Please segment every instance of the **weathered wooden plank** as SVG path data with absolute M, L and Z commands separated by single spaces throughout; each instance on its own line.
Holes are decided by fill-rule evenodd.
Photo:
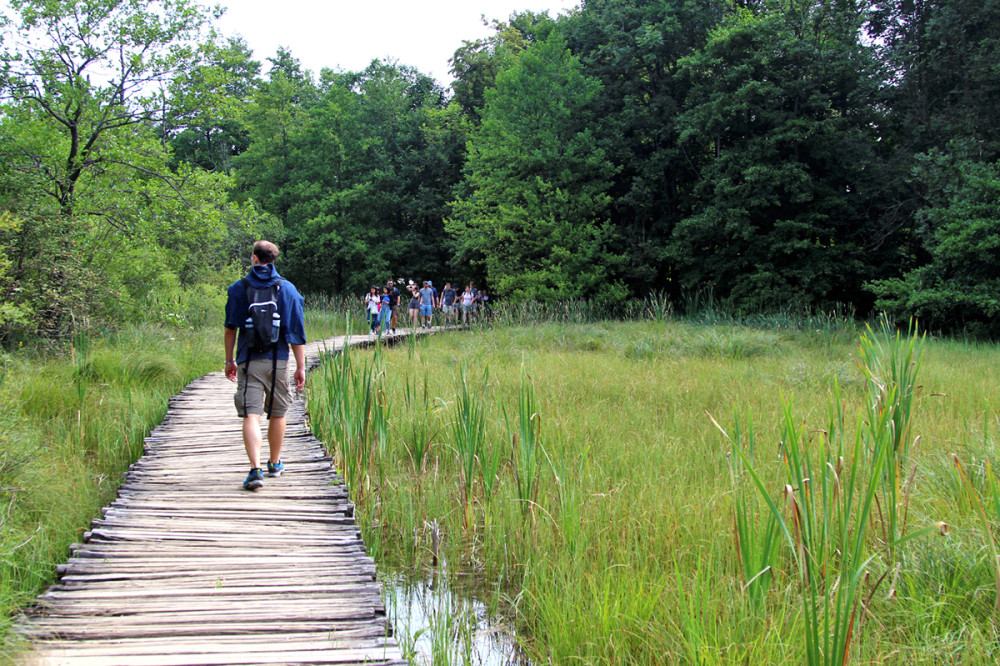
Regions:
M 206 654 L 198 655 L 195 663 L 207 666 L 222 666 L 232 664 L 286 664 L 290 663 L 305 664 L 406 664 L 398 655 L 398 650 L 391 650 L 381 647 L 364 649 L 333 649 L 322 651 L 266 651 L 262 649 L 250 652 L 246 651 L 236 654 Z M 57 663 L 78 666 L 179 666 L 191 664 L 192 655 L 174 654 L 85 657 L 73 657 L 71 651 L 65 650 L 60 652 L 50 651 L 51 657 L 41 652 L 36 657 Z
M 203 646 L 235 646 L 246 647 L 248 638 L 244 635 L 218 634 L 190 637 L 180 636 L 167 639 L 161 637 L 139 638 L 126 638 L 113 640 L 89 639 L 79 641 L 76 646 L 83 650 L 133 650 L 135 654 L 150 653 L 176 649 L 180 652 L 196 652 L 196 648 Z M 365 645 L 372 639 L 379 640 L 384 638 L 384 627 L 365 624 L 341 627 L 331 631 L 315 632 L 294 631 L 282 633 L 271 637 L 272 646 L 302 645 L 302 649 L 316 649 L 308 646 L 324 645 L 330 643 L 334 645 Z M 41 638 L 36 644 L 41 648 L 59 648 L 59 642 Z
M 73 590 L 78 589 L 105 590 L 135 590 L 149 588 L 162 588 L 166 580 L 172 589 L 212 587 L 219 588 L 230 588 L 242 586 L 258 586 L 270 580 L 299 580 L 306 579 L 312 584 L 336 584 L 370 582 L 375 580 L 374 567 L 370 570 L 357 569 L 346 571 L 333 571 L 315 568 L 305 569 L 288 567 L 270 569 L 263 572 L 253 571 L 245 573 L 228 572 L 224 575 L 195 571 L 173 574 L 165 568 L 158 571 L 109 574 L 71 575 L 62 576 L 59 583 L 52 586 L 48 590 Z
M 250 585 L 237 585 L 207 584 L 183 589 L 170 585 L 145 586 L 137 587 L 119 585 L 113 588 L 101 588 L 85 585 L 69 587 L 52 586 L 38 598 L 50 603 L 59 600 L 104 598 L 122 600 L 131 598 L 150 597 L 165 599 L 174 597 L 193 598 L 207 595 L 216 597 L 268 595 L 268 600 L 273 595 L 298 594 L 314 594 L 318 599 L 333 595 L 378 597 L 381 588 L 371 580 L 363 582 L 352 580 L 346 582 L 324 583 L 316 579 L 271 579 L 259 578 Z
M 176 544 L 124 542 L 109 542 L 95 541 L 84 545 L 75 551 L 73 558 L 70 562 L 103 559 L 110 561 L 118 559 L 123 562 L 134 561 L 133 558 L 148 555 L 150 560 L 159 557 L 210 559 L 220 557 L 253 557 L 262 564 L 284 556 L 295 557 L 314 557 L 336 559 L 343 557 L 354 560 L 365 556 L 363 548 L 357 547 L 362 544 L 353 544 L 345 548 L 332 549 L 326 546 L 294 545 L 270 544 L 245 551 L 236 551 L 224 545 L 208 543 L 180 543 Z M 143 547 L 148 545 L 150 553 L 146 554 L 141 553 Z
M 38 646 L 39 651 L 47 651 L 50 657 L 67 656 L 75 658 L 101 656 L 115 657 L 164 654 L 168 652 L 174 655 L 187 655 L 191 658 L 209 654 L 230 654 L 235 646 L 247 650 L 254 650 L 254 646 L 230 637 L 202 638 L 197 643 L 178 641 L 154 641 L 128 640 L 119 642 L 89 641 L 69 648 L 53 643 L 41 642 Z M 267 642 L 266 647 L 271 652 L 279 648 L 284 651 L 314 651 L 321 650 L 370 649 L 379 647 L 384 643 L 380 638 L 372 636 L 331 638 L 329 634 L 310 634 L 292 641 L 285 637 L 277 637 Z
M 316 619 L 325 612 L 345 612 L 350 617 L 367 617 L 369 610 L 373 613 L 382 608 L 375 591 L 375 597 L 368 593 L 340 591 L 336 594 L 277 592 L 262 594 L 243 594 L 191 595 L 178 599 L 160 596 L 119 598 L 113 597 L 91 598 L 80 595 L 52 599 L 45 596 L 39 598 L 36 612 L 43 611 L 49 615 L 72 616 L 118 616 L 163 613 L 196 612 L 208 612 L 233 613 L 233 618 L 223 621 L 232 621 L 238 616 L 252 615 L 271 616 L 278 612 L 283 618 Z M 233 608 L 239 605 L 254 604 L 262 608 Z
M 265 598 L 244 599 L 241 603 L 231 604 L 223 608 L 169 608 L 136 610 L 131 612 L 69 610 L 65 612 L 47 612 L 43 609 L 34 609 L 31 614 L 44 615 L 45 622 L 52 623 L 58 621 L 58 626 L 77 627 L 89 626 L 96 629 L 109 624 L 137 627 L 148 627 L 165 624 L 178 625 L 190 623 L 215 623 L 219 625 L 252 621 L 274 621 L 277 616 L 281 622 L 292 621 L 333 621 L 374 619 L 380 610 L 373 605 L 364 606 L 348 604 L 330 605 L 295 604 L 289 607 L 271 605 Z
M 74 624 L 70 621 L 62 620 L 52 623 L 43 618 L 36 619 L 32 624 L 22 626 L 19 631 L 27 637 L 39 640 L 53 640 L 59 638 L 70 641 L 84 641 L 96 638 L 103 640 L 124 640 L 140 638 L 152 639 L 165 638 L 172 640 L 196 640 L 202 636 L 217 636 L 224 635 L 238 637 L 257 635 L 271 636 L 299 632 L 322 632 L 332 636 L 341 631 L 363 631 L 375 636 L 387 636 L 387 629 L 383 618 L 367 619 L 289 621 L 272 617 L 261 621 L 245 620 L 230 624 L 188 622 L 177 624 L 160 623 L 156 624 L 119 622 L 119 618 L 101 618 L 100 623 L 88 622 Z

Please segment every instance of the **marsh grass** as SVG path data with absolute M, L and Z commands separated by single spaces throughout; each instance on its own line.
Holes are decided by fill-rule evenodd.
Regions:
M 441 403 L 433 398 L 429 390 L 426 372 L 420 384 L 415 377 L 405 376 L 403 382 L 403 405 L 405 412 L 415 414 L 416 418 L 410 419 L 405 430 L 399 433 L 408 452 L 414 475 L 420 478 L 423 474 L 427 457 L 442 427 L 436 417 L 437 411 L 442 407 Z
M 738 417 L 734 415 L 734 432 L 732 438 L 716 423 L 726 438 L 730 439 L 733 451 L 727 458 L 732 488 L 735 544 L 743 583 L 742 588 L 750 600 L 754 609 L 761 610 L 765 607 L 768 592 L 774 579 L 773 568 L 778 550 L 780 534 L 778 516 L 772 511 L 763 511 L 760 505 L 767 501 L 762 501 L 755 489 L 748 488 L 745 479 L 748 466 L 751 471 L 755 467 L 756 441 L 752 418 L 747 418 L 746 430 Z
M 504 420 L 511 443 L 511 459 L 516 491 L 516 500 L 521 504 L 522 515 L 534 517 L 535 512 L 540 453 L 544 455 L 541 440 L 541 416 L 537 410 L 534 387 L 526 370 L 522 368 L 518 393 L 516 420 L 508 416 L 505 407 L 501 406 Z
M 382 566 L 432 567 L 431 532 L 439 539 L 434 551 L 456 571 L 502 590 L 502 606 L 519 628 L 524 652 L 538 663 L 774 663 L 851 660 L 992 663 L 998 638 L 993 621 L 996 573 L 982 516 L 949 454 L 960 454 L 983 509 L 992 510 L 986 463 L 997 457 L 995 377 L 1000 367 L 1000 351 L 989 345 L 929 338 L 898 357 L 907 373 L 924 344 L 918 382 L 901 379 L 912 390 L 909 406 L 895 407 L 907 390 L 873 394 L 857 329 L 833 316 L 803 322 L 773 317 L 761 327 L 642 316 L 631 322 L 595 321 L 588 309 L 556 309 L 554 322 L 536 321 L 542 314 L 525 305 L 494 310 L 492 323 L 467 332 L 439 335 L 383 352 L 383 391 L 394 408 L 383 456 L 384 482 L 357 505 L 366 540 L 378 543 Z M 442 428 L 417 467 L 406 435 L 429 418 L 420 398 L 405 402 L 414 380 L 439 408 L 430 412 Z M 499 445 L 505 453 L 487 499 L 481 457 Z M 875 326 L 882 368 L 871 375 L 888 388 L 893 384 L 887 337 Z M 469 415 L 477 441 L 474 455 L 461 457 L 453 437 L 469 425 L 456 422 Z M 748 414 L 725 440 L 706 414 Z M 467 402 L 480 401 L 485 418 L 456 406 L 465 390 Z M 521 454 L 526 427 L 537 441 L 533 457 Z M 535 459 L 530 504 L 524 464 Z M 926 531 L 939 522 L 953 526 L 946 537 Z M 904 462 L 891 442 L 908 442 Z M 891 506 L 897 506 L 896 528 L 889 526 Z M 459 366 L 467 372 L 465 386 L 455 377 Z M 766 494 L 748 476 L 753 466 Z M 895 483 L 884 471 L 898 464 Z M 526 406 L 529 376 L 534 407 Z M 510 325 L 518 317 L 530 326 Z
M 473 509 L 474 495 L 474 483 L 480 467 L 485 477 L 488 465 L 485 461 L 491 457 L 486 454 L 486 394 L 489 384 L 489 367 L 483 368 L 481 381 L 476 385 L 472 385 L 466 365 L 462 364 L 458 369 L 456 377 L 455 408 L 451 423 L 453 438 L 453 448 L 458 465 L 460 497 L 465 527 L 470 528 L 474 525 Z M 492 490 L 492 479 L 490 485 Z
M 801 588 L 806 659 L 809 664 L 846 664 L 874 595 L 890 573 L 900 567 L 897 549 L 912 538 L 931 532 L 932 526 L 905 535 L 906 507 L 916 468 L 900 493 L 900 470 L 906 467 L 908 443 L 923 342 L 914 329 L 905 337 L 884 327 L 879 337 L 870 328 L 860 336 L 858 361 L 869 387 L 862 409 L 864 417 L 858 424 L 851 445 L 845 435 L 845 421 L 839 385 L 834 381 L 830 404 L 830 414 L 820 447 L 811 446 L 805 426 L 796 420 L 791 402 L 784 401 L 781 439 L 785 482 L 779 496 L 786 510 L 779 508 L 779 500 L 758 473 L 752 457 L 752 436 L 749 451 L 735 443 L 734 451 L 765 502 L 792 554 Z M 760 536 L 743 540 L 759 558 L 743 558 L 744 567 L 769 575 L 774 536 L 769 523 Z M 750 533 L 754 519 L 742 495 L 736 494 L 737 548 L 741 547 L 740 531 Z M 879 558 L 883 559 L 882 574 L 869 582 L 869 568 Z M 869 525 L 880 525 L 879 540 L 869 533 Z M 751 598 L 759 605 L 761 588 L 751 592 Z

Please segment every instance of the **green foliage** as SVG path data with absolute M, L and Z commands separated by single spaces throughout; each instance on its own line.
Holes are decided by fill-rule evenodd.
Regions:
M 218 296 L 205 308 L 205 286 L 220 292 L 245 262 L 250 241 L 274 225 L 251 204 L 229 204 L 230 178 L 174 161 L 153 129 L 168 109 L 175 120 L 209 98 L 218 109 L 226 84 L 219 65 L 209 64 L 192 73 L 201 51 L 214 52 L 212 43 L 197 49 L 194 44 L 209 20 L 208 11 L 190 2 L 118 1 L 49 3 L 24 1 L 11 3 L 20 16 L 19 29 L 30 38 L 21 50 L 4 50 L 2 57 L 8 71 L 7 103 L 0 114 L 0 190 L 3 194 L 0 213 L 17 222 L 0 230 L 0 244 L 9 260 L 4 301 L 10 304 L 3 322 L 5 337 L 23 337 L 36 332 L 57 337 L 76 327 L 113 322 L 158 321 L 184 325 L 204 321 L 208 310 L 218 311 Z M 186 74 L 170 106 L 150 90 L 151 83 Z M 64 60 L 68 68 L 53 67 Z
M 363 292 L 365 285 L 384 283 L 388 276 L 436 274 L 445 263 L 442 220 L 446 201 L 457 176 L 465 137 L 457 109 L 445 107 L 443 91 L 430 79 L 410 68 L 375 61 L 362 73 L 334 73 L 325 69 L 317 87 L 306 77 L 289 76 L 279 69 L 261 88 L 247 118 L 252 145 L 237 161 L 242 188 L 270 212 L 282 218 L 288 230 L 286 255 L 289 277 L 306 290 L 338 293 Z
M 546 41 L 537 43 L 520 55 L 511 67 L 498 75 L 496 88 L 489 91 L 481 125 L 471 136 L 466 174 L 468 194 L 453 205 L 453 214 L 445 226 L 456 239 L 460 258 L 482 261 L 494 290 L 516 299 L 556 300 L 595 295 L 609 299 L 622 295 L 622 287 L 611 280 L 611 268 L 621 260 L 609 252 L 607 245 L 612 230 L 607 220 L 608 178 L 615 172 L 588 128 L 589 106 L 600 85 L 581 71 L 580 61 L 567 51 L 561 38 L 554 34 Z
M 670 254 L 680 272 L 681 287 L 714 284 L 717 295 L 739 307 L 774 308 L 783 305 L 812 306 L 850 299 L 851 290 L 866 270 L 862 250 L 865 203 L 858 193 L 874 140 L 871 129 L 877 117 L 870 105 L 875 86 L 871 55 L 860 43 L 853 16 L 829 6 L 816 13 L 806 12 L 806 4 L 793 3 L 783 10 L 737 12 L 713 32 L 705 48 L 682 61 L 683 75 L 693 82 L 680 120 L 680 139 L 698 172 L 691 214 L 673 229 Z
M 63 140 L 55 152 L 33 150 L 26 142 L 19 151 L 45 173 L 48 194 L 56 199 L 65 216 L 77 212 L 77 185 L 85 175 L 122 162 L 139 166 L 135 161 L 106 148 L 105 140 L 123 130 L 155 120 L 164 109 L 154 84 L 185 70 L 196 61 L 196 45 L 209 18 L 209 12 L 191 0 L 68 0 L 60 3 L 43 0 L 13 0 L 10 4 L 21 19 L 13 25 L 27 45 L 22 52 L 5 48 L 0 57 L 7 70 L 7 96 L 16 102 L 29 105 Z
M 929 205 L 917 212 L 922 249 L 928 259 L 899 277 L 873 282 L 870 289 L 880 297 L 876 304 L 900 317 L 919 317 L 925 325 L 933 327 L 960 326 L 973 333 L 996 336 L 1000 331 L 996 318 L 1000 312 L 1000 280 L 995 269 L 1000 256 L 1000 162 L 986 163 L 974 158 L 958 144 L 948 154 L 935 150 L 919 158 L 915 174 L 929 192 Z
M 581 60 L 583 71 L 602 85 L 592 104 L 594 136 L 617 171 L 611 178 L 609 216 L 615 232 L 611 240 L 613 251 L 629 258 L 615 269 L 632 294 L 667 289 L 676 298 L 679 294 L 667 249 L 671 231 L 690 206 L 689 188 L 697 176 L 691 166 L 692 157 L 678 139 L 681 129 L 677 118 L 688 94 L 691 82 L 678 74 L 680 60 L 705 45 L 708 34 L 732 4 L 709 0 L 704 2 L 621 0 L 588 1 L 558 26 L 570 50 Z
M 1000 159 L 1000 121 L 996 112 L 1000 97 L 997 75 L 1000 61 L 1000 4 L 994 1 L 950 0 L 931 4 L 901 0 L 884 0 L 870 3 L 868 31 L 882 47 L 882 57 L 891 68 L 888 75 L 893 81 L 889 102 L 893 111 L 890 128 L 898 134 L 899 148 L 909 161 L 911 155 L 943 148 L 955 139 L 970 140 L 978 146 L 985 161 Z
M 175 165 L 183 161 L 208 170 L 231 174 L 233 167 L 233 157 L 245 151 L 249 143 L 249 136 L 243 119 L 259 84 L 260 63 L 252 59 L 252 52 L 243 39 L 231 38 L 223 44 L 209 42 L 203 46 L 202 64 L 172 80 L 170 113 L 163 120 L 160 132 L 169 137 Z
M 495 33 L 484 39 L 463 42 L 450 60 L 451 72 L 455 79 L 451 86 L 454 93 L 454 100 L 464 115 L 474 122 L 479 122 L 486 102 L 486 90 L 495 87 L 497 74 L 508 66 L 510 61 L 531 43 L 548 35 L 555 24 L 545 12 L 538 14 L 529 11 L 511 14 L 509 24 L 494 20 L 491 26 Z

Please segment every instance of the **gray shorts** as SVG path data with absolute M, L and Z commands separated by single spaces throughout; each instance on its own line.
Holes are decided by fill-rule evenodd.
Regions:
M 445 314 L 449 314 L 453 313 L 457 310 L 456 309 L 454 305 L 442 305 L 442 312 Z
M 254 359 L 249 362 L 249 372 L 245 363 L 238 365 L 237 384 L 234 400 L 238 415 L 243 418 L 250 414 L 261 415 L 270 397 L 272 382 L 272 368 L 274 363 L 273 359 Z M 278 359 L 275 370 L 273 402 L 269 418 L 280 418 L 284 416 L 291 404 L 292 398 L 288 379 L 287 360 Z

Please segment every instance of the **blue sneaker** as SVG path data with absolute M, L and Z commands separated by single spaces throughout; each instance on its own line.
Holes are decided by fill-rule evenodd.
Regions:
M 244 489 L 249 490 L 255 490 L 263 486 L 263 475 L 260 468 L 253 468 L 248 475 L 243 484 Z
M 269 460 L 267 463 L 268 477 L 279 477 L 282 473 L 284 469 L 284 464 L 280 460 L 276 463 L 271 463 Z

